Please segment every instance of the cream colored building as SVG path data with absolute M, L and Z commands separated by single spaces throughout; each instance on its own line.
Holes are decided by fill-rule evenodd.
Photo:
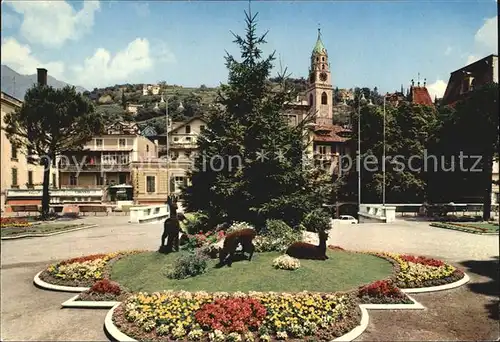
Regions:
M 6 204 L 40 204 L 40 199 L 15 199 L 9 200 L 6 196 L 6 191 L 10 189 L 41 189 L 43 181 L 43 166 L 28 163 L 26 152 L 11 145 L 3 129 L 5 125 L 4 120 L 5 115 L 14 111 L 22 106 L 21 101 L 3 92 L 1 94 L 1 123 L 2 129 L 0 132 L 1 152 L 1 193 L 0 206 L 3 213 Z M 56 187 L 58 182 L 57 168 L 51 167 L 51 178 L 50 183 L 52 187 Z
M 130 190 L 129 198 L 132 194 L 132 172 L 135 166 L 144 164 L 144 168 L 158 159 L 158 144 L 139 134 L 138 124 L 119 122 L 107 128 L 106 134 L 95 137 L 86 144 L 82 151 L 69 151 L 60 157 L 59 171 L 61 188 L 106 188 L 114 186 Z M 104 200 L 114 200 L 113 195 L 109 192 Z
M 135 115 L 136 113 L 137 115 L 138 110 L 143 107 L 143 105 L 137 104 L 130 104 L 128 105 L 127 106 L 127 112 L 128 112 Z
M 207 122 L 203 117 L 196 116 L 183 122 L 173 122 L 168 132 L 168 150 L 170 158 L 170 186 L 172 193 L 179 193 L 181 184 L 187 184 L 188 180 L 186 173 L 191 167 L 193 165 L 195 153 L 197 152 L 197 140 L 200 133 L 207 126 Z M 160 151 L 160 157 L 166 153 L 166 145 L 162 145 Z
M 143 95 L 146 96 L 151 92 L 152 95 L 159 95 L 161 90 L 161 86 L 157 84 L 151 85 L 144 84 L 143 87 Z

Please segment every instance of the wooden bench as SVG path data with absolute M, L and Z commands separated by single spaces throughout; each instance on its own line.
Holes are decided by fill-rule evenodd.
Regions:
M 19 217 L 19 213 L 35 213 L 33 212 L 39 213 L 39 210 L 38 205 L 12 205 L 10 206 L 13 213 L 14 211 Z
M 79 206 L 79 212 L 84 214 L 85 217 L 85 213 L 93 212 L 96 216 L 97 214 L 98 213 L 106 213 L 106 215 L 109 215 L 109 213 L 106 206 L 90 205 L 83 205 Z

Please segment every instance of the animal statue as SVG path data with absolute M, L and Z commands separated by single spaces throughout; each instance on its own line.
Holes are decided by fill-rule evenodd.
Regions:
M 319 246 L 304 242 L 296 242 L 290 245 L 286 250 L 286 254 L 292 257 L 299 259 L 322 260 L 326 260 L 329 258 L 326 254 L 326 242 L 328 238 L 328 231 L 321 231 L 318 233 L 319 237 Z
M 169 253 L 174 250 L 179 252 L 179 234 L 181 230 L 180 225 L 180 221 L 183 221 L 187 218 L 181 213 L 177 213 L 178 206 L 176 200 L 169 197 L 167 201 L 170 211 L 170 217 L 164 221 L 164 230 L 161 238 L 161 242 L 160 251 L 165 253 Z M 165 246 L 165 241 L 167 238 L 167 243 Z
M 256 230 L 248 228 L 235 231 L 227 234 L 224 240 L 223 247 L 219 249 L 219 266 L 226 264 L 231 267 L 238 245 L 242 245 L 242 253 L 249 253 L 248 261 L 251 261 L 255 248 L 253 241 L 256 235 Z

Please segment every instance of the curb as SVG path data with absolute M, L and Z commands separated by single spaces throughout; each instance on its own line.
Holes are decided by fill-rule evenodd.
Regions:
M 343 341 L 348 342 L 352 341 L 358 337 L 365 331 L 368 326 L 369 322 L 369 317 L 367 309 L 363 307 L 360 304 L 361 314 L 361 319 L 360 324 L 353 329 L 347 333 L 339 337 L 332 340 L 331 342 L 338 341 Z
M 121 303 L 122 302 L 112 301 L 80 301 L 76 300 L 79 296 L 79 294 L 72 297 L 60 305 L 64 308 L 111 308 Z
M 86 229 L 93 228 L 99 226 L 96 224 L 91 224 L 93 225 L 89 225 L 77 228 L 65 230 L 58 232 L 43 234 L 38 234 L 36 233 L 32 234 L 28 234 L 10 237 L 1 237 L 1 240 L 11 240 L 24 238 L 35 237 L 47 237 L 71 232 Z
M 39 276 L 44 271 L 40 271 L 40 272 L 36 274 L 33 281 L 35 285 L 36 285 L 41 288 L 48 290 L 63 292 L 70 292 L 74 293 L 79 292 L 77 293 L 83 292 L 89 289 L 89 287 L 77 287 L 63 286 L 50 284 L 41 280 Z
M 469 276 L 464 272 L 464 277 L 461 279 L 455 282 L 447 284 L 436 286 L 420 288 L 413 288 L 402 289 L 400 290 L 404 293 L 417 293 L 436 292 L 440 291 L 447 290 L 459 287 L 469 282 L 470 280 Z
M 477 231 L 472 230 L 474 229 L 470 229 L 459 227 L 449 227 L 451 226 L 446 227 L 442 226 L 434 225 L 432 223 L 428 226 L 430 226 L 434 228 L 438 228 L 451 230 L 469 233 L 472 234 L 480 235 L 484 235 L 489 236 L 494 235 L 498 236 L 500 234 L 498 233 L 488 233 Z
M 133 339 L 120 331 L 115 325 L 112 318 L 113 316 L 114 310 L 121 304 L 117 304 L 111 308 L 106 315 L 104 325 L 104 327 L 106 331 L 111 337 L 117 341 L 124 342 L 130 342 L 135 341 L 137 340 Z
M 371 310 L 406 310 L 404 309 L 413 310 L 411 309 L 418 310 L 422 310 L 426 309 L 423 305 L 410 296 L 406 294 L 406 296 L 414 303 L 412 304 L 360 304 L 359 306 L 366 309 Z

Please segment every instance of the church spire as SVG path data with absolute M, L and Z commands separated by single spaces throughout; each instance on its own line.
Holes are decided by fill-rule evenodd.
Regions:
M 319 27 L 318 29 L 318 35 L 317 40 L 315 46 L 313 50 L 313 54 L 319 54 L 326 53 L 326 50 L 321 39 L 321 32 Z

